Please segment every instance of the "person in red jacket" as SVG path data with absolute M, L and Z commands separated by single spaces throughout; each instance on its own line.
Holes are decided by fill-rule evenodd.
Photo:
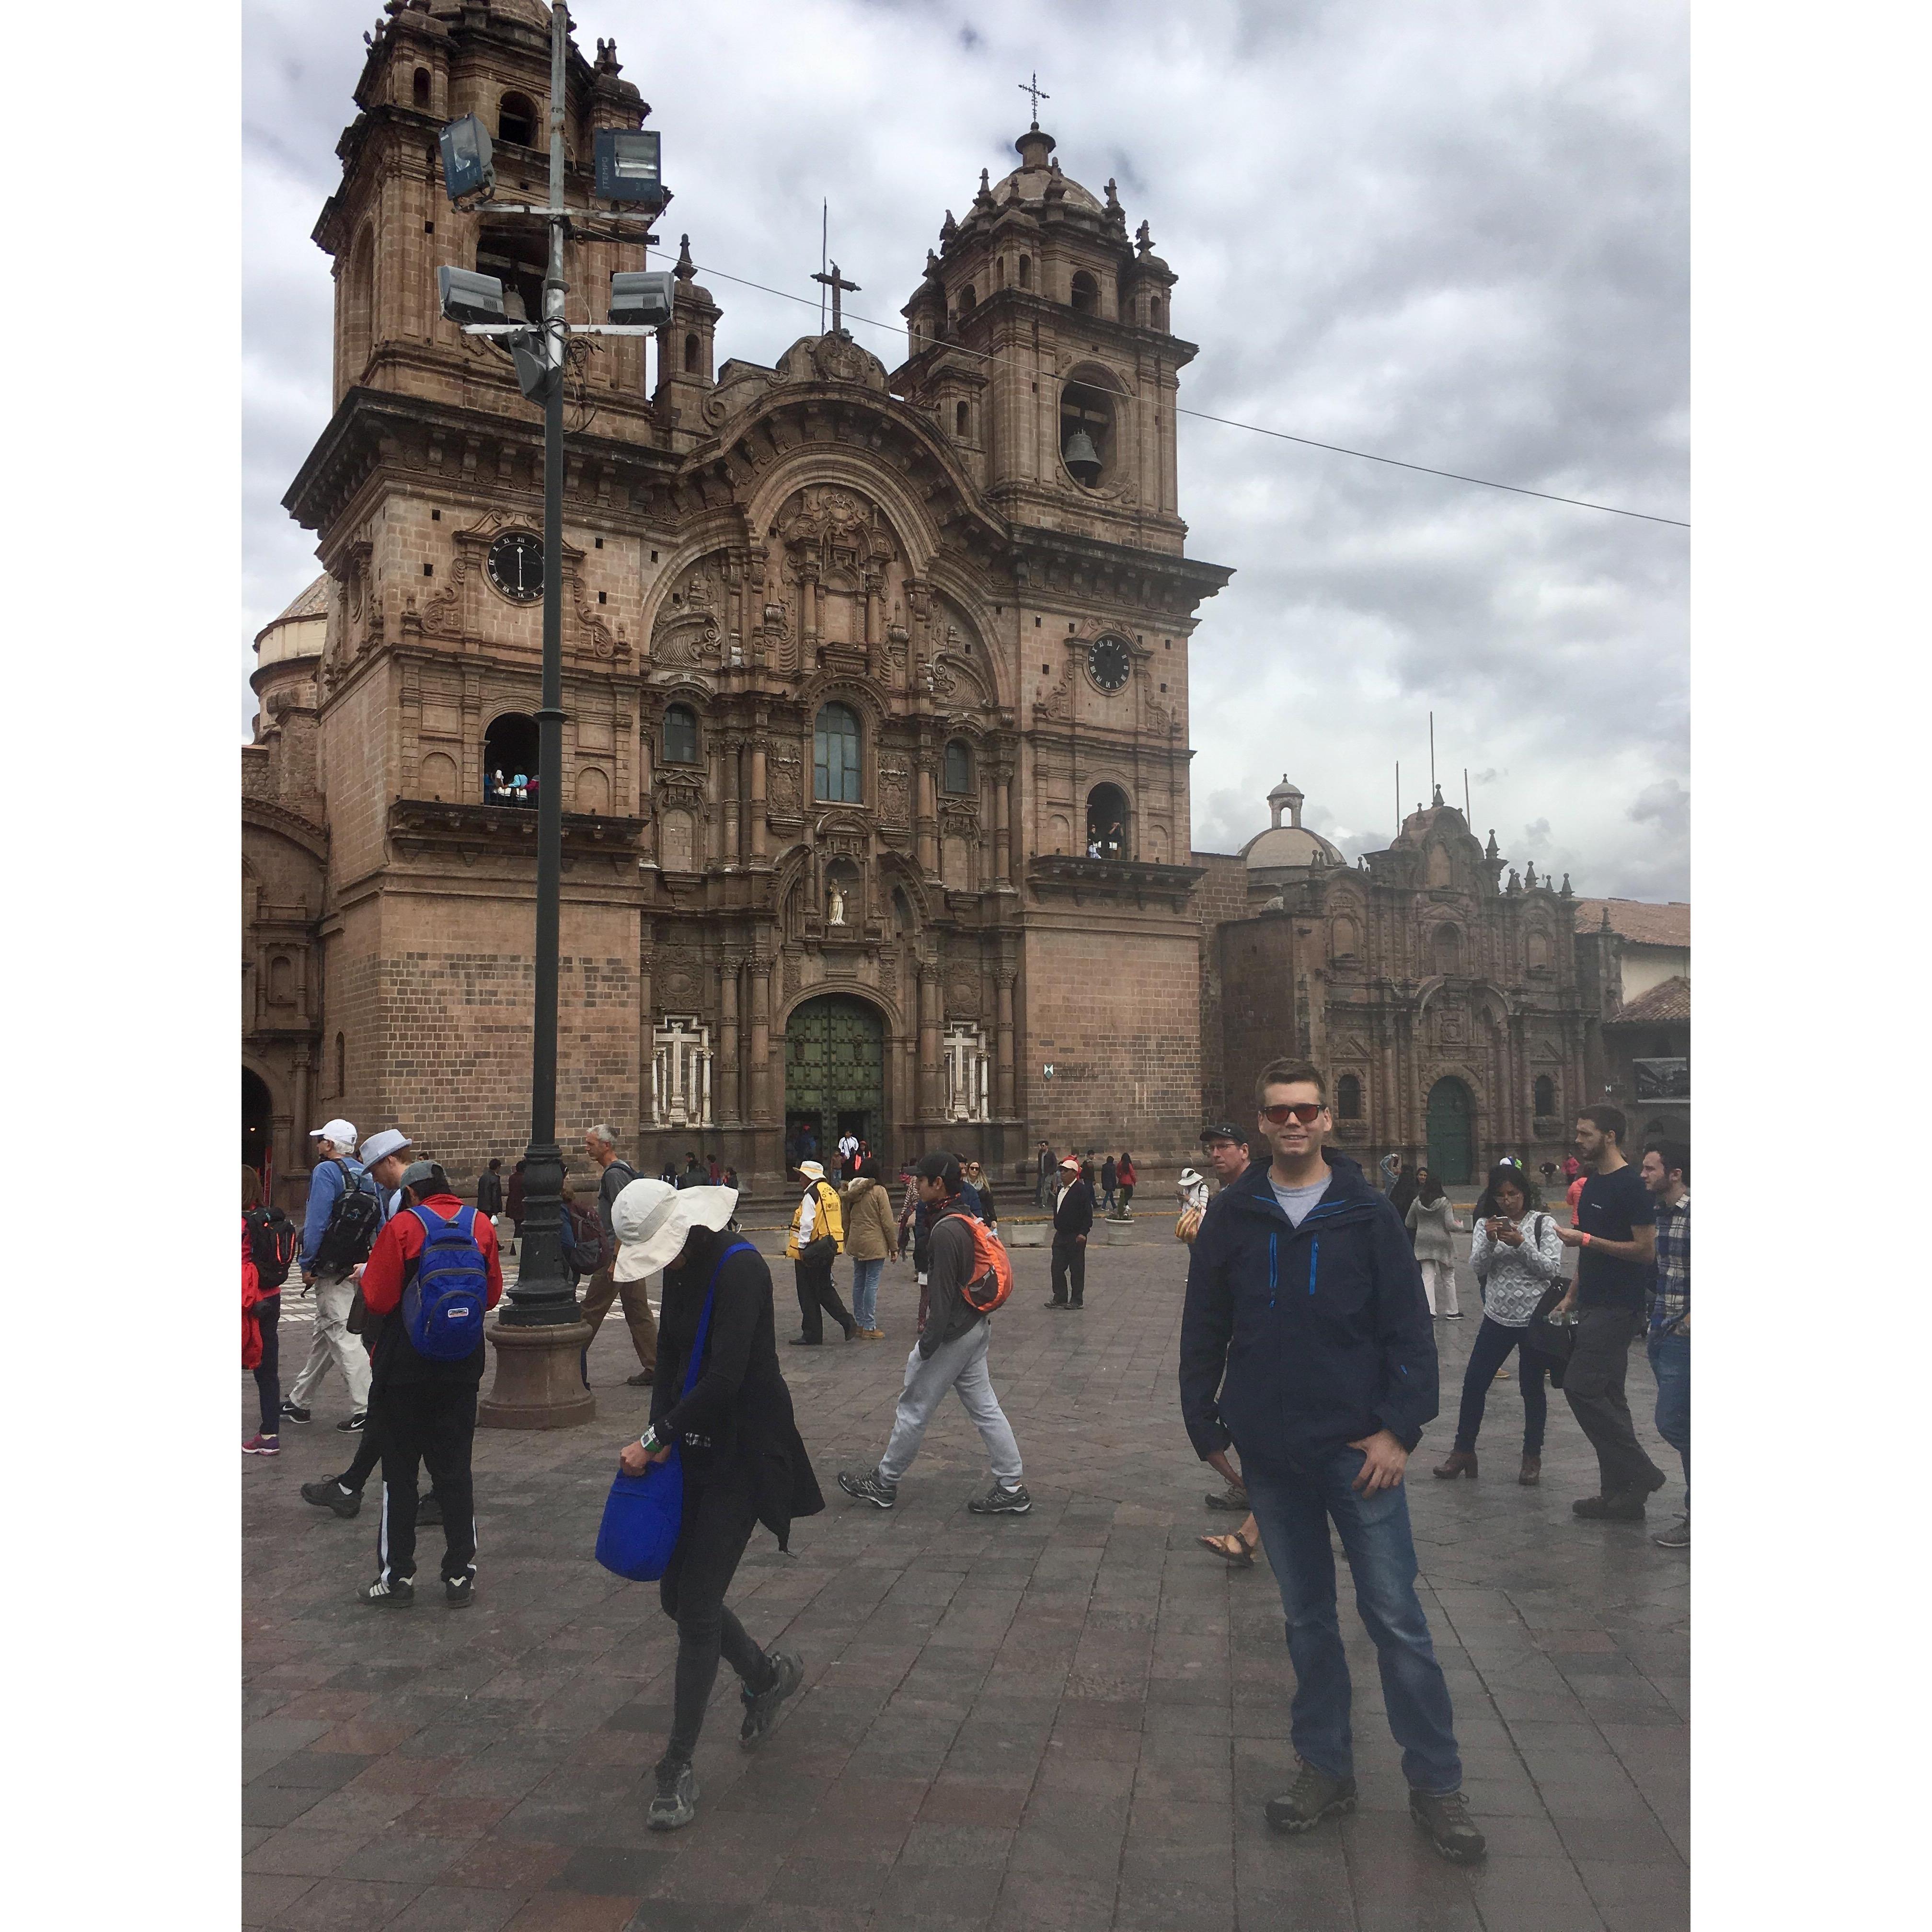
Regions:
M 427 1237 L 420 1212 L 448 1222 L 465 1214 L 487 1272 L 486 1308 L 496 1307 L 503 1289 L 496 1235 L 490 1222 L 459 1200 L 440 1165 L 418 1160 L 402 1174 L 401 1207 L 379 1233 L 361 1277 L 364 1302 L 374 1328 L 371 1388 L 381 1392 L 383 1495 L 379 1548 L 381 1574 L 357 1596 L 362 1603 L 405 1608 L 414 1602 L 418 1466 L 425 1465 L 442 1507 L 446 1544 L 442 1571 L 446 1600 L 452 1607 L 466 1607 L 472 1599 L 476 1551 L 471 1460 L 478 1396 L 487 1352 L 480 1333 L 473 1353 L 459 1360 L 430 1360 L 412 1346 L 399 1311 Z

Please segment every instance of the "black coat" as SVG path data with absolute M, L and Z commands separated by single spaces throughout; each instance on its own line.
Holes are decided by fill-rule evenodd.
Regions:
M 1058 1202 L 1053 1213 L 1055 1240 L 1070 1240 L 1073 1237 L 1090 1232 L 1094 1220 L 1094 1198 L 1087 1182 L 1078 1179 Z
M 756 1498 L 758 1518 L 786 1548 L 792 1520 L 822 1511 L 824 1502 L 795 1422 L 791 1400 L 776 1357 L 772 1282 L 767 1263 L 747 1244 L 719 1270 L 712 1316 L 696 1382 L 688 1396 L 683 1392 L 690 1352 L 716 1257 L 734 1237 L 712 1235 L 685 1267 L 666 1269 L 650 1420 L 660 1439 L 679 1438 L 695 1477 L 708 1482 L 728 1480 L 748 1472 Z
M 1327 1191 L 1297 1227 L 1291 1227 L 1270 1186 L 1268 1162 L 1253 1164 L 1210 1202 L 1191 1253 L 1179 1346 L 1183 1418 L 1198 1455 L 1235 1444 L 1244 1463 L 1305 1467 L 1385 1426 L 1411 1451 L 1438 1408 L 1438 1368 L 1432 1324 L 1406 1232 L 1388 1202 L 1348 1157 L 1324 1150 L 1333 1173 Z

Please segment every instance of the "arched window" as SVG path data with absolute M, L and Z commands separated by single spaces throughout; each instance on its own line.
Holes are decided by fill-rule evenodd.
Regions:
M 1087 856 L 1114 860 L 1126 860 L 1132 856 L 1130 816 L 1127 797 L 1118 785 L 1105 783 L 1092 788 L 1087 800 Z
M 431 104 L 431 80 L 430 74 L 426 69 L 418 68 L 414 70 L 412 83 L 412 101 L 416 108 L 426 111 Z
M 538 111 L 536 104 L 528 96 L 518 92 L 506 92 L 500 99 L 499 110 L 498 137 L 502 142 L 528 147 L 538 146 Z
M 960 312 L 962 315 L 971 312 L 976 305 L 976 291 L 970 283 L 962 289 L 960 305 Z
M 1436 926 L 1432 937 L 1432 954 L 1436 973 L 1444 975 L 1459 974 L 1462 968 L 1462 936 L 1459 928 L 1452 922 L 1445 922 Z
M 674 704 L 667 707 L 663 724 L 663 760 L 667 764 L 694 765 L 700 761 L 697 718 L 693 710 L 682 704 Z
M 1336 1112 L 1338 1118 L 1351 1120 L 1360 1119 L 1362 1112 L 1361 1084 L 1359 1077 L 1352 1073 L 1342 1075 L 1336 1084 Z
M 696 334 L 688 334 L 684 340 L 683 354 L 683 368 L 686 374 L 701 374 L 701 351 L 700 339 Z
M 536 720 L 525 714 L 505 713 L 494 720 L 485 731 L 482 764 L 482 794 L 485 803 L 523 808 L 534 808 L 538 802 L 538 731 Z
M 970 418 L 970 408 L 968 402 L 961 400 L 956 406 L 956 434 L 962 440 L 968 437 Z
M 1361 931 L 1360 922 L 1352 915 L 1345 914 L 1336 918 L 1333 929 L 1333 953 L 1336 958 L 1352 958 L 1360 956 L 1361 945 Z
M 1534 1113 L 1538 1118 L 1554 1117 L 1557 1111 L 1556 1084 L 1552 1078 L 1547 1075 L 1538 1076 L 1534 1082 Z
M 1551 950 L 1549 935 L 1541 928 L 1532 928 L 1527 935 L 1526 950 L 1526 966 L 1531 972 L 1545 973 L 1550 969 Z
M 1032 284 L 1032 271 L 1030 256 L 1023 254 L 1019 256 L 1018 262 L 1018 286 L 1023 290 L 1030 289 Z
M 1076 272 L 1072 279 L 1070 290 L 1070 304 L 1077 312 L 1092 315 L 1099 313 L 1100 295 L 1098 285 L 1094 277 L 1085 271 Z
M 1113 401 L 1104 391 L 1088 384 L 1072 382 L 1063 389 L 1060 412 L 1060 449 L 1067 471 L 1084 488 L 1094 488 L 1106 479 L 1111 471 L 1114 447 L 1114 412 Z
M 373 230 L 365 227 L 353 246 L 345 278 L 341 303 L 343 357 L 342 380 L 345 388 L 359 382 L 372 350 L 374 272 Z
M 547 241 L 538 231 L 542 224 L 529 222 L 515 223 L 502 220 L 484 225 L 478 232 L 476 265 L 478 272 L 496 277 L 504 284 L 506 316 L 513 321 L 541 318 L 543 310 L 542 288 L 548 268 Z
M 814 727 L 814 797 L 821 802 L 856 803 L 861 802 L 860 733 L 857 717 L 848 706 L 836 702 L 826 704 L 818 712 Z
M 1155 296 L 1150 302 L 1149 318 L 1150 326 L 1157 330 L 1164 328 L 1164 305 L 1160 297 Z
M 955 740 L 947 742 L 944 752 L 943 789 L 946 793 L 954 794 L 970 794 L 973 784 L 971 748 L 962 740 Z

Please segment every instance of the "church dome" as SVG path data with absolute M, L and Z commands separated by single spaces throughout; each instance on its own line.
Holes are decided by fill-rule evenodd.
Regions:
M 1304 794 L 1284 776 L 1268 796 L 1272 824 L 1243 847 L 1241 855 L 1250 872 L 1317 868 L 1345 864 L 1340 850 L 1330 842 L 1300 823 Z M 1282 823 L 1286 812 L 1290 823 Z
M 1097 214 L 1105 214 L 1103 206 L 1090 192 L 1052 166 L 1047 158 L 1055 144 L 1054 139 L 1035 126 L 1018 138 L 1014 145 L 1022 157 L 1022 165 L 999 182 L 992 190 L 995 203 L 1004 206 L 1016 186 L 1022 204 L 1040 204 L 1044 202 L 1048 184 L 1057 179 L 1063 186 L 1066 204 Z

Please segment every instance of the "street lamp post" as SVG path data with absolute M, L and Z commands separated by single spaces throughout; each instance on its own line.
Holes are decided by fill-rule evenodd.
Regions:
M 523 392 L 544 410 L 542 649 L 540 709 L 530 1137 L 524 1158 L 524 1210 L 518 1280 L 490 1334 L 497 1348 L 497 1378 L 478 1420 L 502 1426 L 554 1427 L 590 1420 L 596 1405 L 578 1373 L 579 1351 L 590 1340 L 563 1259 L 561 1223 L 564 1164 L 556 1124 L 562 827 L 563 416 L 565 346 L 571 334 L 646 336 L 670 316 L 672 278 L 668 273 L 614 277 L 613 314 L 626 318 L 602 326 L 567 324 L 565 246 L 571 214 L 564 204 L 568 16 L 563 0 L 553 0 L 548 196 L 544 208 L 493 206 L 493 212 L 543 219 L 549 240 L 541 320 L 518 322 L 508 318 L 500 281 L 451 267 L 438 271 L 442 310 L 468 334 L 495 338 L 512 352 Z M 574 210 L 601 221 L 642 220 L 646 230 L 669 198 L 659 182 L 656 133 L 603 129 L 597 136 L 598 194 L 639 205 L 640 214 Z M 488 134 L 472 116 L 443 131 L 446 188 L 452 202 L 494 193 Z

